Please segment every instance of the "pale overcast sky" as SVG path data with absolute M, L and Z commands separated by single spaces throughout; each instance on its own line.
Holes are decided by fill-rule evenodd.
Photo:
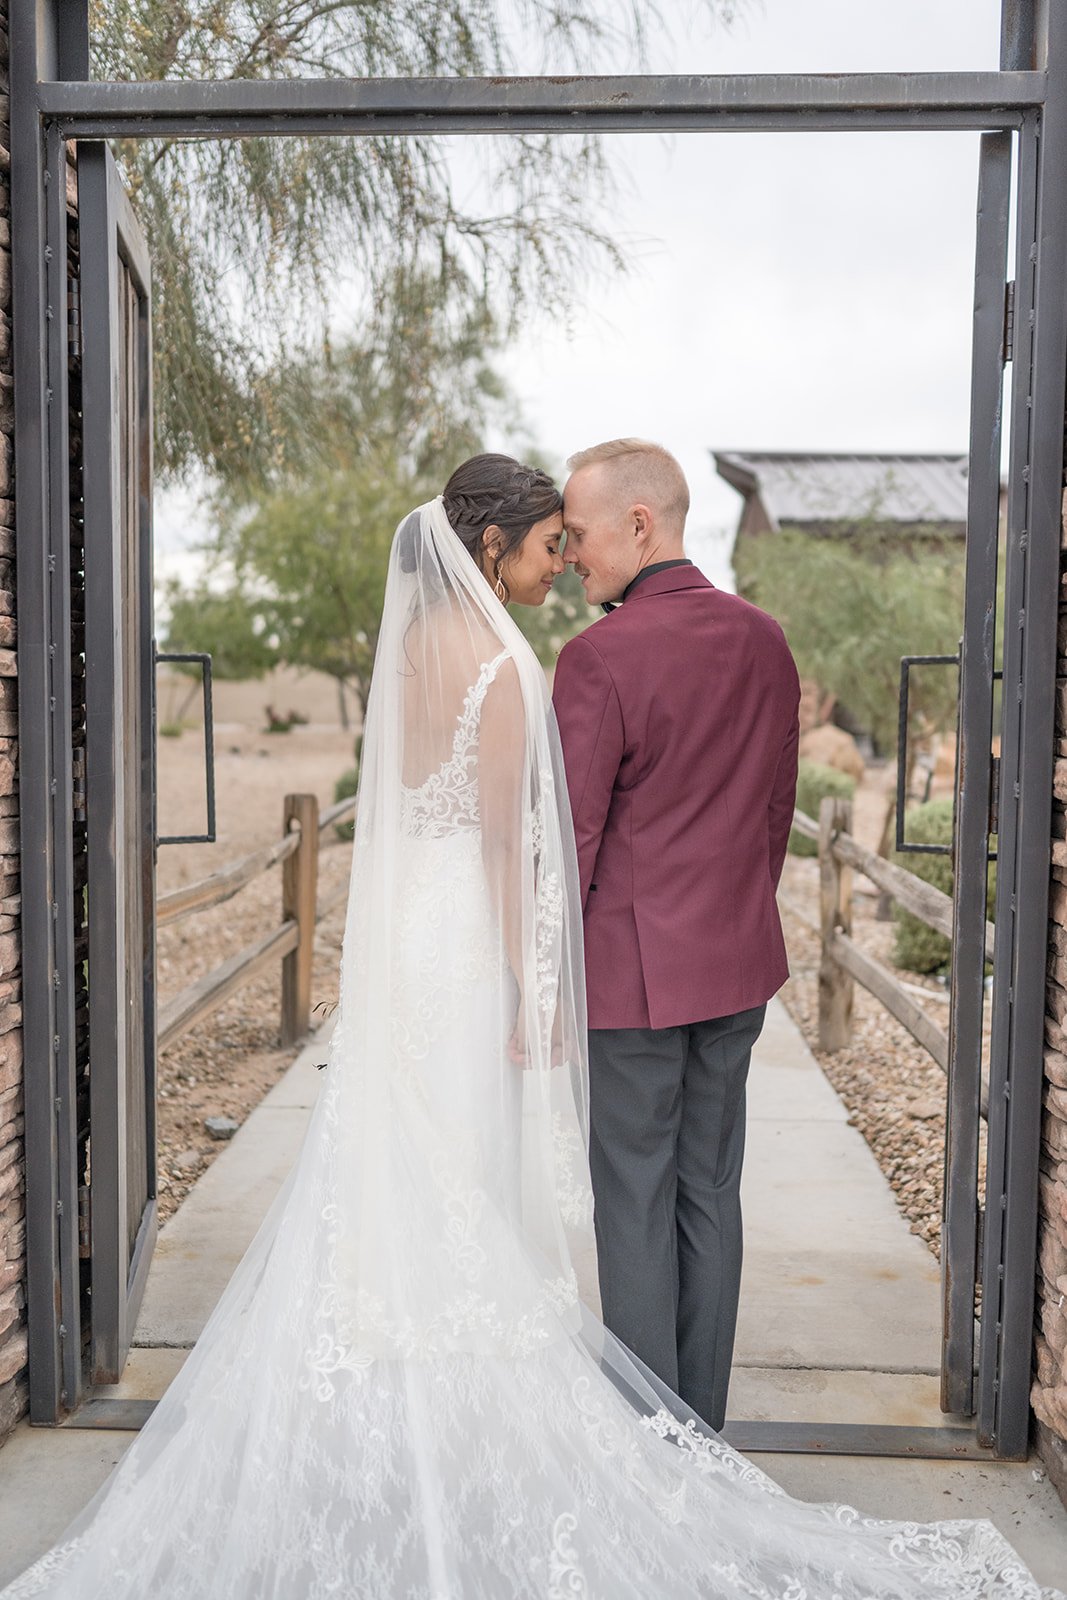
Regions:
M 615 224 L 625 240 L 640 239 L 628 277 L 597 283 L 566 329 L 543 319 L 531 324 L 503 362 L 539 444 L 557 459 L 598 440 L 632 432 L 660 440 L 678 453 L 694 489 L 690 551 L 715 581 L 725 581 L 738 498 L 715 477 L 708 452 L 713 448 L 959 450 L 966 447 L 977 135 L 911 132 L 881 135 L 843 133 L 607 135 L 607 150 L 621 178 Z M 811 72 L 975 70 L 997 67 L 999 0 L 746 0 L 731 29 L 709 24 L 690 0 L 662 0 L 674 36 L 659 30 L 649 39 L 646 70 L 661 72 Z M 160 567 L 170 571 L 192 528 L 181 502 L 165 496 L 159 515 Z M 634 65 L 603 60 L 596 70 L 611 71 Z
M 559 457 L 602 438 L 635 432 L 658 439 L 679 454 L 692 485 L 691 550 L 715 581 L 721 580 L 740 499 L 715 475 L 708 452 L 714 448 L 889 450 L 966 449 L 977 135 L 943 133 L 722 134 L 612 137 L 608 149 L 628 176 L 620 230 L 654 237 L 629 278 L 608 284 L 570 330 L 532 326 L 508 362 L 509 376 L 525 402 L 537 439 Z M 689 26 L 683 44 L 661 38 L 654 43 L 652 70 L 699 72 L 979 70 L 998 66 L 998 0 L 765 0 L 746 9 L 730 30 Z M 691 20 L 690 5 L 665 6 Z

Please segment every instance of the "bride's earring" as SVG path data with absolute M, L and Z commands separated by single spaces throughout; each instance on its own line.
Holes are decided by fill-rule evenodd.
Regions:
M 507 604 L 508 592 L 500 577 L 499 568 L 497 568 L 494 590 L 498 598 L 502 604 Z

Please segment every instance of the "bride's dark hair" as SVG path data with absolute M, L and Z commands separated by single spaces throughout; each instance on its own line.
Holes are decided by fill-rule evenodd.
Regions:
M 482 542 L 485 529 L 494 524 L 501 531 L 501 546 L 488 574 L 507 589 L 500 566 L 520 547 L 531 527 L 562 510 L 562 494 L 546 473 L 503 454 L 485 453 L 466 460 L 453 472 L 443 490 L 443 504 L 447 519 L 482 572 L 486 572 L 489 559 Z

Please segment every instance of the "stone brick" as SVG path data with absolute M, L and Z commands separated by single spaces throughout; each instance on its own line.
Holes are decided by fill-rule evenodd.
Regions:
M 1054 1299 L 1050 1297 L 1044 1298 L 1039 1307 L 1039 1323 L 1042 1334 L 1050 1348 L 1057 1357 L 1063 1359 L 1067 1353 L 1067 1320 L 1064 1316 L 1062 1310 L 1057 1304 L 1058 1296 Z
M 23 1060 L 23 1042 L 21 1032 L 14 1030 L 0 1035 L 0 1064 L 21 1067 Z
M 21 1282 L 17 1282 L 0 1294 L 0 1341 L 6 1333 L 20 1322 L 25 1303 L 25 1296 Z
M 1051 920 L 1062 926 L 1067 926 L 1067 890 L 1061 885 L 1053 885 L 1050 896 L 1049 915 Z
M 1046 1079 L 1055 1086 L 1062 1089 L 1067 1089 L 1067 1057 L 1059 1052 L 1048 1048 L 1044 1055 L 1044 1071 Z
M 27 1362 L 28 1354 L 28 1340 L 26 1330 L 22 1329 L 0 1347 L 0 1384 L 4 1384 L 21 1373 Z
M 28 1388 L 24 1378 L 19 1377 L 0 1387 L 0 1439 L 9 1434 L 16 1424 L 25 1414 L 28 1409 Z
M 1067 759 L 1059 758 L 1054 761 L 1053 790 L 1055 797 L 1063 803 L 1067 805 Z M 1057 691 L 1057 706 L 1060 706 L 1064 691 L 1061 686 Z
M 1039 1173 L 1039 1193 L 1042 1212 L 1048 1218 L 1056 1219 L 1067 1226 L 1067 1184 L 1057 1179 L 1054 1167 L 1051 1174 L 1043 1170 Z
M 5 1198 L 8 1194 L 21 1190 L 25 1176 L 20 1165 L 15 1165 L 0 1173 L 0 1199 Z
M 1053 1350 L 1042 1336 L 1039 1334 L 1035 1342 L 1036 1376 L 1038 1383 L 1045 1387 L 1053 1387 L 1062 1381 L 1067 1381 L 1067 1376 L 1059 1353 Z
M 16 1030 L 21 1029 L 22 1017 L 22 1008 L 20 1003 L 12 1001 L 0 1003 L 0 1035 Z M 16 989 L 21 985 L 16 973 Z
M 26 1225 L 24 1216 L 20 1216 L 8 1227 L 6 1235 L 6 1260 L 22 1262 L 25 1254 Z
M 1032 1404 L 1036 1415 L 1042 1422 L 1061 1438 L 1067 1437 L 1067 1383 L 1052 1389 L 1035 1384 L 1032 1393 Z
M 1067 1124 L 1054 1117 L 1046 1116 L 1043 1121 L 1042 1134 L 1043 1141 L 1047 1149 L 1055 1160 L 1067 1160 Z
M 1038 1254 L 1039 1268 L 1050 1284 L 1054 1284 L 1062 1276 L 1067 1275 L 1067 1246 L 1064 1246 L 1051 1230 L 1045 1229 L 1042 1233 Z

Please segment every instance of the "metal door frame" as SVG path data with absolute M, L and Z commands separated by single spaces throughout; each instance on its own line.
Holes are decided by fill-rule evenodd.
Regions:
M 155 961 L 153 691 L 154 670 L 151 494 L 152 490 L 150 264 L 144 239 L 106 143 L 78 145 L 77 172 L 81 247 L 86 649 L 86 688 L 89 947 L 92 1174 L 90 1188 L 91 1309 L 89 1374 L 93 1383 L 115 1383 L 121 1378 L 157 1235 L 155 1092 Z M 131 640 L 124 635 L 122 613 L 123 531 L 119 477 L 123 464 L 116 414 L 120 374 L 115 343 L 120 274 L 127 272 L 139 299 L 134 358 L 137 371 L 136 536 L 137 635 Z M 128 1074 L 143 1071 L 145 1082 L 145 1131 L 148 1197 L 131 1246 L 126 1154 Z M 139 976 L 143 1060 L 128 1058 L 127 984 Z M 140 899 L 139 951 L 124 945 L 125 875 L 133 873 Z M 122 824 L 128 804 L 140 810 L 144 825 L 137 859 L 128 860 Z M 132 709 L 140 727 L 140 760 L 134 773 L 126 772 L 123 721 Z M 137 705 L 126 707 L 122 682 L 126 649 L 136 651 Z
M 978 1178 L 982 1094 L 984 982 L 988 856 L 993 823 L 992 751 L 997 640 L 995 636 L 999 550 L 1003 375 L 1009 358 L 1008 283 L 1009 215 L 1014 161 L 1010 132 L 981 135 L 977 209 L 964 614 L 960 648 L 953 853 L 955 871 L 943 1214 L 941 1242 L 942 1331 L 941 1409 L 971 1417 L 974 1411 L 975 1302 L 980 1270 Z M 903 807 L 898 798 L 898 839 L 903 831 Z M 906 699 L 901 719 L 906 731 Z
M 979 1432 L 1002 1457 L 1025 1454 L 1028 1434 L 1048 898 L 1067 317 L 1062 270 L 1067 241 L 1067 13 L 1040 0 L 1003 0 L 1001 71 L 982 73 L 692 76 L 134 83 L 88 83 L 87 0 L 12 0 L 10 20 L 12 203 L 21 220 L 13 241 L 21 772 L 31 1415 L 55 1422 L 80 1399 L 78 1307 L 70 1276 L 77 1245 L 70 1136 L 73 1021 L 68 1003 L 72 952 L 68 916 L 71 779 L 64 682 L 70 654 L 64 563 L 67 503 L 64 251 L 65 139 L 168 136 L 224 138 L 254 135 L 763 130 L 786 131 L 949 129 L 1017 133 L 1020 179 L 1008 560 L 998 905 L 994 992 L 997 1020 L 991 1082 L 989 1189 L 998 1224 L 987 1228 Z

